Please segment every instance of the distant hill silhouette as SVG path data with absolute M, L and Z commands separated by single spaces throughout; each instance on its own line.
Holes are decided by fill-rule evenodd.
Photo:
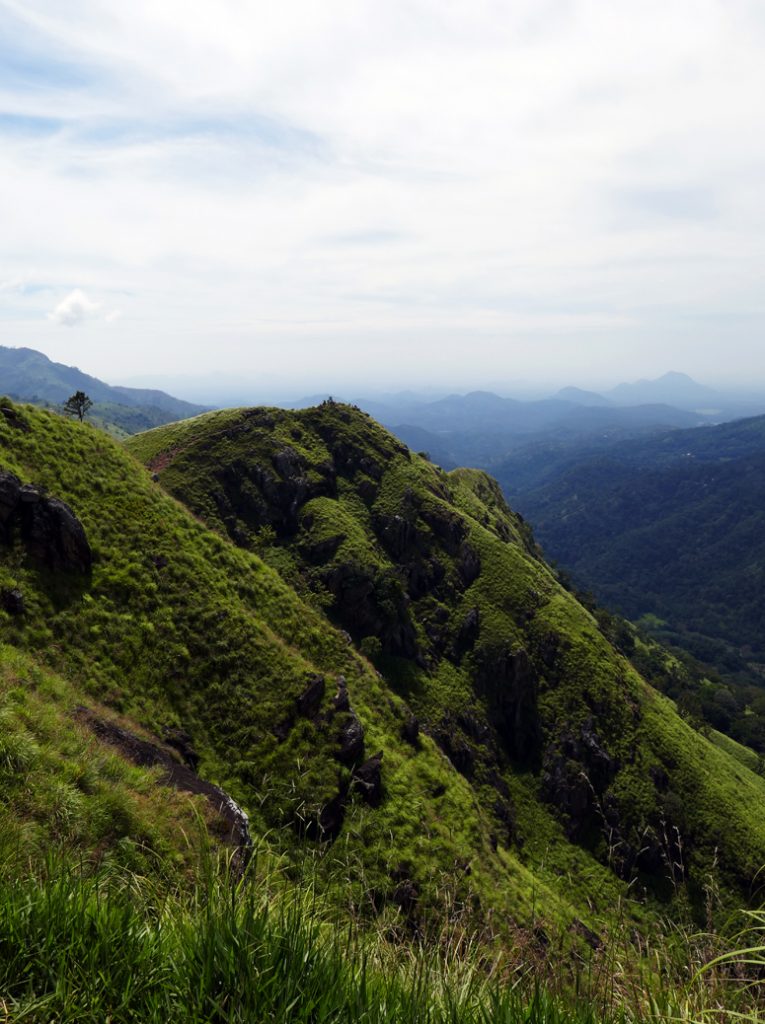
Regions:
M 0 392 L 16 398 L 41 404 L 60 405 L 77 390 L 84 391 L 93 401 L 92 417 L 106 426 L 117 427 L 116 432 L 133 433 L 176 420 L 188 418 L 202 412 L 206 408 L 176 398 L 159 390 L 112 386 L 74 367 L 52 361 L 41 352 L 28 348 L 16 348 L 0 346 Z
M 568 386 L 559 390 L 554 397 L 560 399 L 581 405 L 590 406 L 606 406 L 610 404 L 608 399 L 599 393 L 572 386 Z
M 591 451 L 542 447 L 516 454 L 494 469 L 514 505 L 527 517 L 546 553 L 571 573 L 578 585 L 592 590 L 601 602 L 634 619 L 648 614 L 662 621 L 663 638 L 674 640 L 721 671 L 747 674 L 758 679 L 765 661 L 765 535 L 765 416 L 691 430 L 672 431 Z

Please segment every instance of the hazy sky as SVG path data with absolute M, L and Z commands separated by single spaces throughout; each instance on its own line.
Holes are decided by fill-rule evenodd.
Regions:
M 29 345 L 112 381 L 149 375 L 224 373 L 315 390 L 331 386 L 489 385 L 521 379 L 594 384 L 682 369 L 705 380 L 765 381 L 765 4 L 760 0 L 375 0 L 208 0 L 0 0 L 0 343 Z

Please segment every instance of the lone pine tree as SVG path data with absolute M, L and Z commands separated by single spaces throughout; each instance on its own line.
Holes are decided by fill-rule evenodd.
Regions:
M 94 403 L 83 391 L 79 390 L 68 398 L 64 404 L 64 410 L 66 414 L 73 416 L 77 416 L 82 423 L 84 417 Z

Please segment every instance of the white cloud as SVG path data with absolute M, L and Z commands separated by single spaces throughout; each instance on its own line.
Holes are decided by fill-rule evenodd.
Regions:
M 0 137 L 0 196 L 4 250 L 59 290 L 85 280 L 103 302 L 102 318 L 130 294 L 130 317 L 113 332 L 131 343 L 104 347 L 92 331 L 66 337 L 72 359 L 106 377 L 153 368 L 207 371 L 217 364 L 274 373 L 345 366 L 358 373 L 429 377 L 437 366 L 491 375 L 575 368 L 589 362 L 625 375 L 628 362 L 644 376 L 655 370 L 754 364 L 762 344 L 752 320 L 700 339 L 698 317 L 761 313 L 765 193 L 760 186 L 765 153 L 764 21 L 746 0 L 516 0 L 388 0 L 286 0 L 278 5 L 227 0 L 133 0 L 70 0 L 0 0 L 0 31 L 49 58 L 32 89 L 0 74 L 1 109 L 41 121 L 43 128 Z M 13 327 L 28 345 L 46 341 L 38 327 L 48 296 L 25 295 L 28 327 Z M 65 60 L 74 60 L 88 87 L 54 71 Z
M 104 320 L 108 323 L 113 323 L 120 319 L 123 315 L 122 311 L 118 309 L 114 309 L 109 312 L 104 316 Z
M 95 315 L 100 308 L 99 304 L 92 302 L 84 292 L 79 289 L 75 289 L 60 302 L 48 315 L 49 319 L 63 326 L 74 326 Z

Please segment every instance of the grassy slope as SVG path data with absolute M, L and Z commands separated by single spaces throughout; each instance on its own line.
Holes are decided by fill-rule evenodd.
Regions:
M 115 438 L 121 439 L 131 435 L 175 420 L 178 417 L 168 410 L 149 405 L 126 405 L 113 401 L 95 401 L 87 414 L 87 420 Z M 14 396 L 15 400 L 28 401 L 42 408 L 47 408 L 58 413 L 63 413 L 63 402 L 56 403 L 44 398 L 21 398 Z
M 446 474 L 402 446 L 360 412 L 328 403 L 316 409 L 290 413 L 274 410 L 228 410 L 168 426 L 131 439 L 128 447 L 157 473 L 162 484 L 211 526 L 260 554 L 312 603 L 323 606 L 376 661 L 390 687 L 409 703 L 461 771 L 500 845 L 497 855 L 512 881 L 514 908 L 557 907 L 550 894 L 595 911 L 584 918 L 594 920 L 624 891 L 605 863 L 659 898 L 672 898 L 680 875 L 670 866 L 681 857 L 689 884 L 682 894 L 702 906 L 704 886 L 713 867 L 729 890 L 750 896 L 753 877 L 765 859 L 765 824 L 760 811 L 765 788 L 759 777 L 681 722 L 671 703 L 658 697 L 604 638 L 592 616 L 564 591 L 538 556 L 524 523 L 507 510 L 496 485 L 483 473 L 461 470 Z M 523 650 L 536 678 L 534 700 L 526 700 L 529 690 L 506 665 Z M 480 837 L 444 809 L 438 812 L 468 846 Z M 420 878 L 419 850 L 396 839 L 404 863 Z M 477 611 L 479 634 L 455 653 L 471 611 Z M 344 596 L 343 581 L 366 568 L 365 585 Z M 493 858 L 485 845 L 473 863 L 479 878 Z M 412 802 L 403 786 L 385 804 Z M 375 614 L 360 614 L 365 601 Z
M 384 749 L 383 778 L 387 797 L 376 811 L 354 798 L 332 857 L 352 877 L 345 898 L 384 906 L 405 872 L 415 880 L 424 906 L 449 899 L 455 909 L 470 909 L 474 895 L 486 910 L 530 924 L 540 900 L 552 928 L 577 916 L 596 924 L 581 892 L 572 899 L 551 869 L 534 874 L 513 849 L 493 851 L 488 840 L 491 826 L 472 789 L 427 737 L 416 752 L 398 737 L 405 710 L 379 677 L 318 612 L 300 600 L 272 569 L 206 528 L 159 488 L 132 458 L 100 431 L 24 406 L 29 433 L 0 422 L 3 465 L 67 501 L 82 519 L 96 557 L 91 581 L 62 578 L 29 565 L 20 546 L 1 554 L 0 585 L 20 587 L 26 599 L 27 615 L 16 619 L 0 612 L 0 634 L 7 643 L 34 653 L 70 681 L 77 699 L 98 700 L 160 732 L 163 726 L 181 725 L 190 731 L 202 757 L 201 774 L 222 783 L 250 812 L 255 829 L 278 829 L 274 841 L 292 847 L 295 816 L 308 817 L 336 793 L 341 770 L 331 755 L 335 740 L 327 726 L 299 718 L 286 740 L 279 744 L 270 729 L 290 711 L 311 674 L 321 670 L 329 680 L 325 709 L 338 672 L 346 676 L 353 706 L 365 726 L 368 753 Z M 570 848 L 570 858 L 592 881 L 587 887 L 604 913 L 621 886 L 587 856 Z
M 158 784 L 156 770 L 135 767 L 72 718 L 70 713 L 78 698 L 73 685 L 62 677 L 44 669 L 29 655 L 5 645 L 0 648 L 0 852 L 4 871 L 28 869 L 30 864 L 43 865 L 53 849 L 74 863 L 86 862 L 102 867 L 121 868 L 169 880 L 198 870 L 206 825 L 214 827 L 216 817 L 205 802 Z

